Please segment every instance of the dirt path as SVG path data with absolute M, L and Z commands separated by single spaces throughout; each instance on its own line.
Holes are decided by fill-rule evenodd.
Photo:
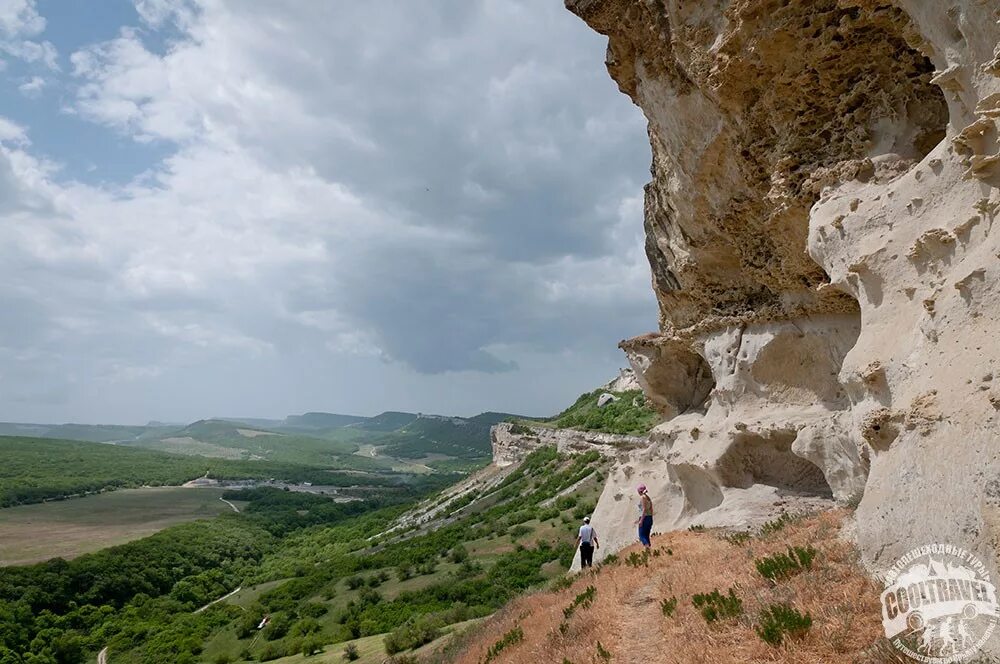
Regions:
M 218 598 L 199 608 L 193 612 L 197 614 L 205 610 L 211 606 L 215 604 L 223 601 L 231 597 L 243 589 L 241 585 L 234 590 L 221 597 Z
M 664 642 L 664 635 L 662 634 L 663 616 L 657 600 L 658 581 L 652 580 L 623 602 L 628 618 L 621 623 L 625 630 L 620 636 L 621 640 L 616 650 L 622 653 L 621 661 L 632 662 L 655 661 L 658 653 Z
M 106 646 L 98 653 L 97 660 L 97 664 L 107 664 L 107 659 L 108 647 Z
M 219 499 L 223 502 L 230 506 L 234 512 L 239 513 L 240 513 L 240 511 L 236 505 L 229 501 L 221 497 Z

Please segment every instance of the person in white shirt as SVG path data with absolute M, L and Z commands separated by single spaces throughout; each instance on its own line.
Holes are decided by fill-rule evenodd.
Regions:
M 581 569 L 585 567 L 592 567 L 594 550 L 599 547 L 599 542 L 595 530 L 590 524 L 590 516 L 584 518 L 584 524 L 580 527 L 577 539 L 577 545 L 580 549 L 581 563 Z

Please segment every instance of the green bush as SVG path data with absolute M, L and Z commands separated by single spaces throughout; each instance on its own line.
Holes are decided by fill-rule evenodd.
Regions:
M 743 613 L 743 607 L 742 600 L 736 596 L 734 590 L 730 588 L 727 595 L 723 595 L 716 589 L 706 594 L 697 594 L 692 597 L 692 602 L 694 606 L 708 623 L 738 617 Z
M 643 549 L 642 553 L 634 551 L 630 552 L 629 556 L 626 556 L 625 563 L 631 567 L 648 566 L 648 562 L 650 557 L 649 549 Z
M 354 643 L 348 643 L 345 647 L 343 653 L 343 659 L 347 661 L 354 661 L 360 658 L 360 654 L 357 647 Z
M 622 434 L 645 434 L 660 421 L 659 415 L 647 403 L 641 390 L 632 390 L 616 394 L 617 400 L 608 403 L 601 407 L 596 406 L 598 399 L 605 390 L 599 389 L 580 396 L 573 405 L 549 421 L 556 426 L 562 428 L 572 428 Z
M 774 534 L 784 528 L 789 523 L 792 521 L 792 517 L 784 512 L 775 519 L 765 522 L 760 529 L 760 536 L 763 537 Z
M 300 607 L 298 611 L 301 617 L 318 618 L 324 615 L 328 612 L 328 607 L 324 604 L 317 602 L 308 602 Z
M 661 600 L 660 605 L 661 610 L 664 616 L 671 617 L 676 609 L 678 601 L 676 597 L 672 596 L 671 598 Z
M 578 499 L 576 495 L 565 495 L 556 499 L 555 506 L 560 510 L 565 510 L 573 508 L 577 505 Z
M 442 629 L 445 625 L 445 621 L 438 614 L 428 614 L 408 620 L 402 625 L 391 632 L 385 637 L 384 643 L 387 654 L 392 655 L 407 650 L 415 649 L 438 638 L 442 633 Z
M 555 578 L 549 586 L 549 589 L 556 592 L 567 589 L 571 586 L 576 579 L 576 577 L 568 574 Z
M 510 527 L 507 532 L 511 537 L 515 539 L 531 533 L 532 529 L 522 524 L 521 524 Z
M 597 654 L 600 659 L 606 662 L 610 661 L 612 657 L 611 653 L 603 647 L 599 640 L 596 644 Z
M 522 627 L 518 626 L 508 632 L 488 649 L 484 663 L 487 664 L 500 654 L 504 650 L 523 641 L 524 637 Z
M 780 645 L 785 635 L 793 637 L 799 637 L 805 634 L 811 626 L 812 622 L 811 616 L 807 613 L 803 615 L 796 609 L 786 604 L 772 604 L 760 614 L 760 623 L 756 630 L 761 639 L 773 646 Z
M 741 546 L 750 540 L 751 536 L 749 532 L 741 531 L 723 534 L 722 539 L 735 546 Z
M 295 636 L 304 636 L 321 631 L 321 627 L 319 623 L 315 618 L 309 617 L 304 617 L 297 621 L 291 628 L 290 633 Z
M 311 636 L 306 638 L 302 641 L 301 652 L 303 656 L 309 657 L 317 653 L 322 651 L 324 643 L 320 637 L 316 636 Z
M 585 609 L 591 607 L 596 593 L 596 587 L 590 584 L 584 591 L 577 595 L 569 606 L 563 609 L 564 616 L 567 620 L 572 616 L 578 607 Z
M 773 582 L 789 577 L 811 567 L 812 562 L 818 552 L 812 546 L 804 548 L 796 546 L 788 548 L 787 553 L 779 553 L 755 560 L 755 565 L 758 572 L 765 578 Z

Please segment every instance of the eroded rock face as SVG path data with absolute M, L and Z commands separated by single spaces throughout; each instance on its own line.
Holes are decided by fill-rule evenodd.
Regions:
M 660 309 L 660 331 L 622 344 L 643 388 L 669 419 L 654 431 L 655 446 L 634 454 L 610 479 L 594 518 L 625 523 L 615 533 L 622 542 L 634 539 L 622 501 L 630 505 L 636 477 L 650 486 L 658 500 L 657 528 L 731 524 L 759 515 L 769 496 L 781 500 L 858 502 L 858 544 L 876 570 L 916 545 L 940 540 L 974 549 L 995 564 L 1000 525 L 998 417 L 1000 402 L 997 283 L 1000 247 L 992 227 L 1000 208 L 1000 3 L 976 0 L 566 0 L 567 7 L 609 38 L 607 69 L 649 119 L 653 180 L 646 186 L 646 247 Z
M 648 446 L 648 439 L 641 437 L 535 426 L 529 426 L 505 422 L 492 426 L 491 431 L 492 459 L 495 466 L 502 468 L 521 462 L 532 452 L 542 447 L 551 446 L 556 448 L 560 454 L 578 454 L 594 450 L 606 457 L 615 458 L 632 450 Z

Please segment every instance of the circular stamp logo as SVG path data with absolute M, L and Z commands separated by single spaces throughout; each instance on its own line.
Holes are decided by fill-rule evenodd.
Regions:
M 881 595 L 882 621 L 886 636 L 896 648 L 917 661 L 931 663 L 960 662 L 970 657 L 982 648 L 994 633 L 1000 613 L 995 586 L 991 582 L 987 568 L 974 554 L 960 547 L 940 544 L 930 544 L 913 549 L 900 558 L 883 576 L 885 588 Z

